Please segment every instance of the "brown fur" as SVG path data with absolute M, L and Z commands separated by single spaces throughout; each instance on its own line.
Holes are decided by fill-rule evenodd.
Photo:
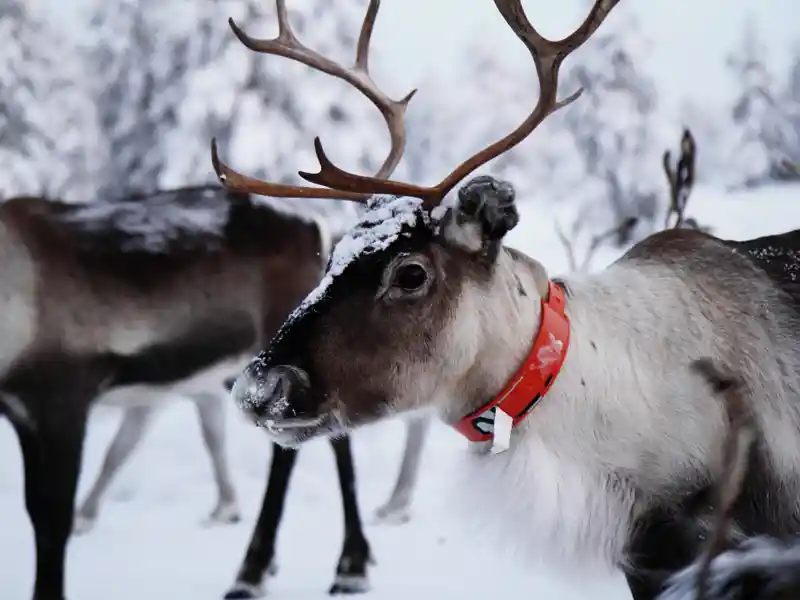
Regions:
M 0 343 L 0 394 L 16 408 L 12 422 L 19 436 L 25 462 L 26 502 L 37 540 L 37 572 L 34 595 L 39 600 L 63 600 L 65 547 L 72 525 L 74 498 L 89 405 L 100 393 L 117 384 L 170 384 L 227 359 L 244 358 L 271 336 L 289 312 L 316 283 L 322 271 L 324 242 L 317 224 L 278 211 L 247 196 L 231 196 L 216 187 L 204 189 L 191 188 L 107 204 L 78 206 L 34 197 L 12 199 L 0 205 L 0 302 L 3 309 L 0 331 L 8 333 Z M 148 235 L 122 223 L 141 208 Z M 177 211 L 177 224 L 160 223 L 158 205 Z M 197 218 L 209 217 L 210 226 L 196 227 L 190 217 L 185 227 L 179 220 L 190 212 Z M 261 573 L 266 567 L 258 557 L 253 566 Z M 359 542 L 360 526 L 350 526 Z M 282 498 L 285 488 L 271 492 Z M 257 530 L 255 536 L 270 535 Z

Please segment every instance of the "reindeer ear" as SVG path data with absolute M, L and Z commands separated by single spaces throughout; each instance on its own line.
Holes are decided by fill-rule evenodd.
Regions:
M 515 202 L 515 191 L 511 184 L 488 176 L 479 176 L 469 181 L 460 188 L 456 205 L 447 213 L 442 231 L 446 241 L 469 252 L 494 255 L 503 237 L 518 224 L 519 217 Z

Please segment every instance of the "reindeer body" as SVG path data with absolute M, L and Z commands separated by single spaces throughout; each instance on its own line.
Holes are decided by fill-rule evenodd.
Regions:
M 105 203 L 77 205 L 37 198 L 13 198 L 0 206 L 0 334 L 0 405 L 18 432 L 25 462 L 26 503 L 37 541 L 36 600 L 63 600 L 64 553 L 73 522 L 72 513 L 86 421 L 93 400 L 125 407 L 137 419 L 171 394 L 194 396 L 213 461 L 222 460 L 222 439 L 214 421 L 221 413 L 208 410 L 220 397 L 208 398 L 252 355 L 253 349 L 270 337 L 291 309 L 318 282 L 330 243 L 321 221 L 284 213 L 247 195 L 230 194 L 216 187 L 188 188 Z M 274 543 L 296 451 L 274 447 L 273 465 L 261 515 L 232 597 L 256 594 L 266 572 L 273 572 Z M 346 513 L 345 543 L 335 589 L 358 592 L 370 556 L 356 504 L 349 439 L 334 442 Z M 113 470 L 137 442 L 126 437 L 141 435 L 144 422 L 127 422 L 115 441 L 126 449 L 111 448 L 105 469 L 85 505 L 90 518 Z M 215 476 L 225 478 L 227 470 L 215 463 Z
M 271 290 L 268 282 L 279 281 L 296 268 L 297 287 L 311 287 L 316 279 L 326 250 L 317 228 L 275 212 L 255 209 L 245 198 L 229 202 L 214 188 L 203 191 L 190 188 L 163 195 L 163 214 L 136 214 L 135 198 L 124 204 L 86 205 L 54 204 L 46 208 L 39 199 L 16 198 L 2 205 L 0 216 L 6 230 L 3 253 L 13 259 L 4 265 L 3 281 L 13 281 L 14 296 L 5 302 L 21 316 L 15 323 L 17 344 L 32 351 L 53 346 L 78 354 L 104 352 L 119 358 L 136 357 L 205 329 L 231 339 L 230 354 L 243 353 L 255 343 L 270 307 L 292 302 L 281 296 L 282 285 Z M 167 224 L 159 233 L 157 223 L 130 223 L 130 227 L 142 226 L 143 232 L 124 230 L 125 219 L 162 218 L 171 211 L 187 222 Z M 180 232 L 181 226 L 191 228 L 191 217 L 201 222 L 192 232 Z M 23 353 L 15 351 L 5 362 L 10 363 Z M 255 238 L 269 231 L 267 239 Z M 296 291 L 288 288 L 284 296 Z
M 479 473 L 466 472 L 467 481 L 496 482 L 472 487 L 472 499 L 484 514 L 497 514 L 506 539 L 535 550 L 537 555 L 573 563 L 576 558 L 611 567 L 635 566 L 627 552 L 638 527 L 657 509 L 677 506 L 705 490 L 712 482 L 718 466 L 725 417 L 701 379 L 685 376 L 689 360 L 708 355 L 744 374 L 762 436 L 760 489 L 748 490 L 759 500 L 738 514 L 737 524 L 744 532 L 785 533 L 798 530 L 800 511 L 796 500 L 800 478 L 800 377 L 800 329 L 798 297 L 789 273 L 773 279 L 745 251 L 755 243 L 725 243 L 698 232 L 677 230 L 659 233 L 642 242 L 600 274 L 563 278 L 570 293 L 566 308 L 573 330 L 565 366 L 545 399 L 515 431 L 512 449 L 500 455 L 481 453 L 466 456 Z M 498 360 L 499 347 L 486 352 L 501 365 L 518 365 L 527 351 L 538 322 L 537 301 L 523 297 L 517 301 L 530 306 L 511 312 L 502 296 L 489 302 L 506 323 L 510 350 Z M 532 283 L 530 263 L 509 253 L 504 260 L 513 263 L 505 272 Z M 507 366 L 488 379 L 501 382 L 510 375 Z M 795 244 L 799 234 L 792 232 L 781 238 Z M 466 412 L 450 403 L 447 411 Z
M 800 508 L 796 501 L 800 479 L 800 377 L 800 298 L 794 279 L 800 231 L 743 242 L 724 241 L 698 231 L 677 229 L 651 235 L 600 274 L 564 276 L 571 333 L 566 359 L 555 382 L 531 414 L 512 431 L 510 450 L 496 455 L 480 444 L 466 455 L 465 485 L 455 503 L 474 510 L 468 522 L 491 520 L 505 543 L 523 550 L 525 557 L 597 569 L 623 568 L 637 600 L 654 598 L 666 576 L 692 561 L 705 532 L 700 521 L 680 517 L 687 508 L 701 509 L 721 466 L 726 417 L 704 380 L 689 373 L 691 362 L 707 356 L 742 375 L 759 433 L 756 451 L 760 467 L 746 482 L 745 492 L 734 513 L 737 535 L 786 534 L 800 529 Z M 378 199 L 334 252 L 328 277 L 295 311 L 269 346 L 244 372 L 233 393 L 246 413 L 279 443 L 294 445 L 319 435 L 331 435 L 392 414 L 435 404 L 446 422 L 454 423 L 499 393 L 525 359 L 539 327 L 541 301 L 549 279 L 543 265 L 496 242 L 510 222 L 503 211 L 514 211 L 506 196 L 514 192 L 489 178 L 477 178 L 462 188 L 459 204 L 437 220 L 398 199 Z M 420 267 L 412 290 L 403 269 Z M 394 214 L 396 229 L 377 215 Z M 360 338 L 351 340 L 354 321 Z M 347 248 L 367 245 L 361 254 Z

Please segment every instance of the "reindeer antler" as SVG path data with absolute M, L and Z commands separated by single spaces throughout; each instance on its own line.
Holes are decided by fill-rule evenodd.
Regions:
M 689 129 L 684 129 L 680 146 L 681 153 L 676 167 L 672 167 L 670 150 L 666 150 L 663 155 L 663 167 L 668 181 L 670 192 L 670 203 L 667 213 L 664 227 L 667 229 L 671 215 L 676 214 L 676 221 L 673 227 L 678 228 L 683 224 L 684 215 L 690 194 L 694 185 L 695 175 L 696 145 Z
M 228 23 L 237 37 L 249 50 L 289 58 L 312 68 L 346 81 L 370 100 L 380 111 L 389 129 L 391 142 L 389 154 L 374 176 L 381 179 L 390 176 L 399 163 L 405 150 L 406 134 L 404 117 L 407 106 L 417 90 L 413 90 L 400 100 L 393 100 L 378 87 L 369 74 L 369 50 L 376 17 L 380 6 L 380 0 L 371 0 L 362 24 L 358 40 L 355 63 L 351 68 L 346 68 L 307 47 L 299 41 L 289 23 L 285 0 L 276 0 L 276 6 L 279 30 L 277 37 L 270 39 L 258 39 L 248 36 L 231 18 Z M 231 191 L 269 196 L 344 199 L 365 202 L 372 194 L 336 189 L 330 189 L 279 184 L 259 180 L 236 172 L 221 161 L 217 152 L 216 141 L 212 139 L 211 147 L 213 167 L 222 184 Z
M 581 88 L 562 100 L 557 97 L 559 68 L 570 53 L 580 47 L 597 29 L 619 0 L 596 0 L 588 16 L 572 34 L 560 40 L 549 40 L 540 35 L 529 21 L 521 5 L 521 0 L 495 0 L 495 4 L 507 23 L 530 52 L 539 79 L 540 93 L 538 101 L 526 119 L 512 132 L 462 162 L 436 186 L 426 187 L 390 180 L 386 174 L 379 173 L 372 178 L 347 172 L 334 165 L 327 156 L 318 137 L 314 141 L 315 150 L 320 166 L 319 173 L 300 172 L 300 177 L 329 189 L 288 187 L 279 194 L 277 186 L 253 180 L 244 181 L 251 186 L 243 191 L 258 189 L 289 197 L 338 197 L 352 199 L 363 199 L 380 193 L 421 198 L 425 207 L 429 209 L 438 205 L 455 186 L 477 168 L 509 150 L 527 138 L 546 117 L 577 99 L 581 93 Z M 299 42 L 289 33 L 280 33 L 277 39 L 264 42 L 266 48 L 273 48 L 276 43 L 282 48 L 282 55 L 299 60 Z M 218 169 L 221 178 L 239 174 L 222 172 Z M 284 18 L 281 32 L 289 31 Z M 409 97 L 398 103 L 405 107 Z M 370 5 L 371 11 L 377 3 L 373 0 Z M 249 45 L 243 38 L 245 44 L 257 50 L 254 44 Z M 278 0 L 279 11 L 284 3 Z M 263 187 L 257 188 L 256 182 Z
M 559 69 L 565 58 L 584 43 L 597 29 L 619 0 L 597 0 L 583 23 L 570 35 L 558 41 L 549 40 L 540 35 L 529 21 L 521 5 L 521 0 L 495 0 L 495 4 L 507 23 L 528 49 L 534 62 L 540 85 L 540 96 L 533 110 L 518 128 L 461 163 L 436 186 L 426 187 L 388 180 L 361 176 L 348 173 L 334 166 L 326 156 L 319 139 L 315 139 L 315 150 L 321 166 L 320 172 L 314 174 L 301 172 L 300 176 L 308 181 L 332 188 L 353 192 L 381 193 L 421 198 L 425 207 L 432 208 L 441 202 L 447 193 L 474 170 L 512 148 L 529 136 L 546 117 L 577 99 L 581 93 L 580 89 L 561 101 L 557 99 L 558 76 Z

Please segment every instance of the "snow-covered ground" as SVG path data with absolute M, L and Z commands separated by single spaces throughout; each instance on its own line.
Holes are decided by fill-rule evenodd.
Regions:
M 72 600 L 197 600 L 218 599 L 231 582 L 248 542 L 264 488 L 270 447 L 261 432 L 247 425 L 229 405 L 229 453 L 245 519 L 238 525 L 208 529 L 200 526 L 214 499 L 208 459 L 201 441 L 193 407 L 186 401 L 167 405 L 142 446 L 109 493 L 97 528 L 88 536 L 72 540 L 68 564 L 68 597 Z M 411 523 L 398 527 L 367 525 L 367 534 L 378 562 L 371 572 L 373 589 L 366 597 L 372 600 L 405 600 L 409 598 L 564 598 L 622 599 L 629 597 L 620 577 L 603 582 L 560 577 L 516 563 L 482 539 L 470 538 L 448 515 L 444 490 L 450 455 L 464 447 L 457 435 L 437 423 L 432 429 Z M 291 600 L 322 599 L 332 579 L 342 539 L 341 503 L 332 454 L 325 441 L 315 441 L 303 449 L 295 472 L 278 545 L 279 574 L 270 587 L 270 597 Z M 0 422 L 0 596 L 4 600 L 29 600 L 33 574 L 33 543 L 22 495 L 22 469 L 15 437 L 8 423 Z M 690 215 L 713 227 L 718 234 L 733 238 L 762 235 L 800 227 L 800 188 L 776 187 L 753 194 L 728 194 L 700 186 L 692 197 Z M 365 518 L 385 499 L 394 480 L 402 447 L 403 426 L 391 421 L 356 432 L 354 442 L 360 504 Z M 552 227 L 553 212 L 526 206 L 521 226 L 511 234 L 511 243 L 541 258 L 552 272 L 564 271 L 566 262 Z M 118 424 L 118 410 L 98 407 L 92 417 L 86 447 L 81 496 L 97 472 L 102 455 Z M 614 258 L 610 252 L 598 257 L 596 267 Z

